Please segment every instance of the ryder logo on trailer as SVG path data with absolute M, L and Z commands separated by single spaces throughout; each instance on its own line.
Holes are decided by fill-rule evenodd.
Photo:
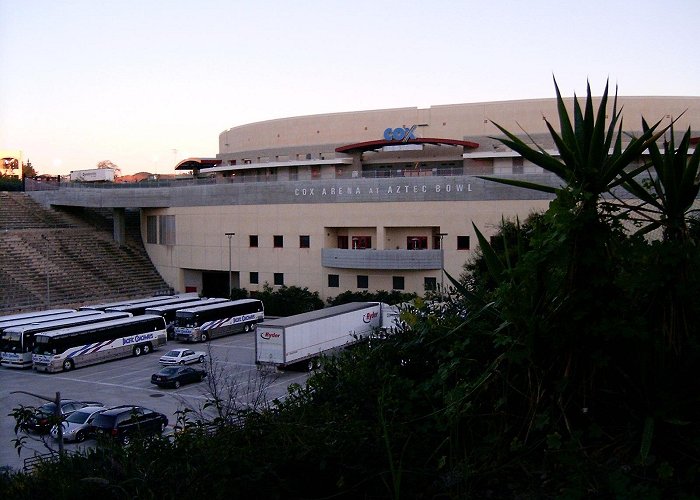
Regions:
M 267 340 L 268 340 L 281 337 L 280 333 L 275 332 L 263 331 L 260 335 L 261 338 Z
M 369 323 L 375 318 L 379 315 L 378 314 L 377 312 L 368 312 L 364 315 L 363 320 L 364 323 Z

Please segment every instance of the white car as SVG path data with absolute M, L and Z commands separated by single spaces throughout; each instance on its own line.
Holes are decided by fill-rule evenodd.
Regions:
M 87 406 L 70 414 L 62 423 L 62 434 L 64 441 L 71 441 L 82 442 L 87 438 L 92 436 L 93 430 L 91 424 L 95 415 L 107 408 L 100 406 Z M 58 428 L 55 424 L 51 430 L 51 434 L 54 439 L 58 439 Z
M 165 355 L 160 357 L 159 362 L 163 365 L 185 364 L 198 362 L 203 363 L 207 355 L 205 352 L 199 351 L 193 351 L 192 349 L 184 348 L 179 348 L 168 351 Z

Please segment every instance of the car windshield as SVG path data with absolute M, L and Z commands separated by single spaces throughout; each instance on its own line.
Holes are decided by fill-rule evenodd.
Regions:
M 161 370 L 159 374 L 168 376 L 173 375 L 177 373 L 178 369 L 177 367 L 169 367 Z
M 66 421 L 68 422 L 80 424 L 84 423 L 88 419 L 92 412 L 86 412 L 78 410 L 74 412 L 69 416 L 67 417 Z
M 175 350 L 171 350 L 165 354 L 165 356 L 174 357 L 179 357 L 181 351 Z

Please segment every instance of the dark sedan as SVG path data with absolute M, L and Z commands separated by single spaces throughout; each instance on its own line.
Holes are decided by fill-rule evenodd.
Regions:
M 169 366 L 162 369 L 157 373 L 153 374 L 151 378 L 151 383 L 161 386 L 167 386 L 176 388 L 176 389 L 185 384 L 195 382 L 201 382 L 207 375 L 206 371 L 204 370 L 187 366 Z
M 39 433 L 46 433 L 50 431 L 53 426 L 57 424 L 58 418 L 56 415 L 56 406 L 54 402 L 49 402 L 35 409 L 33 413 L 23 425 L 24 430 L 30 430 Z M 69 399 L 63 399 L 61 402 L 61 419 L 64 419 L 75 411 L 83 408 L 87 406 L 103 406 L 102 402 L 88 401 L 77 401 Z

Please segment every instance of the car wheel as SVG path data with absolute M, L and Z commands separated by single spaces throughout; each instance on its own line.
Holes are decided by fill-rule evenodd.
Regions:
M 74 362 L 70 359 L 66 359 L 63 363 L 63 370 L 65 371 L 69 371 L 73 369 L 74 367 Z
M 140 356 L 142 353 L 142 347 L 140 346 L 135 346 L 133 349 L 133 355 L 136 357 Z
M 161 435 L 164 432 L 165 428 L 165 424 L 162 422 L 161 422 L 159 427 L 160 431 L 159 431 Z
M 174 383 L 174 388 L 176 389 L 180 388 L 181 385 L 179 380 L 176 380 Z
M 208 339 L 208 335 L 206 333 L 202 333 L 201 336 L 201 342 L 206 342 Z
M 83 442 L 85 439 L 85 435 L 83 431 L 78 431 L 76 434 L 75 438 L 76 442 Z
M 204 363 L 204 359 L 205 359 L 203 355 L 200 355 L 198 360 L 200 364 L 201 363 Z
M 148 354 L 150 353 L 152 349 L 150 344 L 144 344 L 143 347 L 143 354 Z
M 182 359 L 179 363 L 180 365 L 184 365 L 185 363 L 184 359 L 183 361 Z

